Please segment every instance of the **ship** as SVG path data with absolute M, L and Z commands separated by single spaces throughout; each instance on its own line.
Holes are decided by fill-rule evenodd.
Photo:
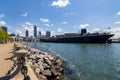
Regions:
M 95 33 L 87 33 L 87 30 L 85 29 L 81 29 L 81 33 L 65 33 L 62 35 L 57 35 L 53 37 L 50 37 L 40 38 L 40 41 L 45 42 L 60 43 L 111 43 L 111 39 L 110 39 L 113 35 L 114 37 L 114 34 L 103 32 L 105 33 L 97 33 L 99 32 Z

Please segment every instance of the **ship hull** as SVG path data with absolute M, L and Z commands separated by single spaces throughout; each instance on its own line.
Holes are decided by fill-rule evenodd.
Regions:
M 110 35 L 94 35 L 86 36 L 72 37 L 56 38 L 50 38 L 44 39 L 40 39 L 40 41 L 45 42 L 59 43 L 106 43 L 109 39 L 109 38 L 113 36 L 113 34 L 108 34 Z

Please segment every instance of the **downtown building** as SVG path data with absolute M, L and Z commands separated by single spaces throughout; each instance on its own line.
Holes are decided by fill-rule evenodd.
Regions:
M 34 38 L 38 37 L 37 36 L 37 26 L 35 24 L 34 29 Z
M 46 31 L 46 37 L 51 37 L 51 32 L 50 31 Z
M 26 30 L 26 37 L 29 37 L 29 32 L 30 31 Z

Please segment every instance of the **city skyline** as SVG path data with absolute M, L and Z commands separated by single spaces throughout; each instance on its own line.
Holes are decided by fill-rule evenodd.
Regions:
M 46 33 L 45 34 L 41 34 L 41 33 L 42 32 L 37 30 L 37 26 L 35 25 L 34 24 L 33 36 L 32 37 L 37 38 L 38 37 L 42 36 L 51 37 L 51 32 L 50 31 L 46 31 Z M 25 32 L 25 37 L 30 37 L 31 37 L 31 35 L 29 36 L 30 32 L 29 34 L 29 30 L 26 29 Z
M 111 27 L 112 31 L 115 32 L 120 33 L 120 4 L 119 6 L 120 1 L 106 0 L 98 0 L 100 1 L 93 0 L 87 1 L 89 0 L 39 0 L 29 1 L 31 0 L 19 1 L 14 0 L 10 1 L 0 1 L 0 6 L 1 4 L 0 11 L 0 26 L 5 25 L 8 27 L 8 32 L 10 33 L 14 33 L 22 35 L 26 36 L 24 35 L 26 29 L 29 30 L 30 35 L 34 36 L 33 35 L 34 24 L 35 25 L 39 28 L 36 30 L 41 31 L 42 34 L 45 34 L 46 31 L 51 31 L 51 34 L 60 34 L 66 32 L 78 32 L 78 30 L 86 26 L 89 31 L 102 29 L 103 30 L 109 27 Z M 16 6 L 17 4 L 17 8 Z

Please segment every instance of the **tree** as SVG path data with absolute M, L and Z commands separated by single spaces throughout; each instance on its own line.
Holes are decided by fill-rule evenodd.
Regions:
M 8 36 L 8 32 L 7 34 L 1 27 L 0 30 L 0 43 L 5 43 L 11 39 L 9 35 Z

